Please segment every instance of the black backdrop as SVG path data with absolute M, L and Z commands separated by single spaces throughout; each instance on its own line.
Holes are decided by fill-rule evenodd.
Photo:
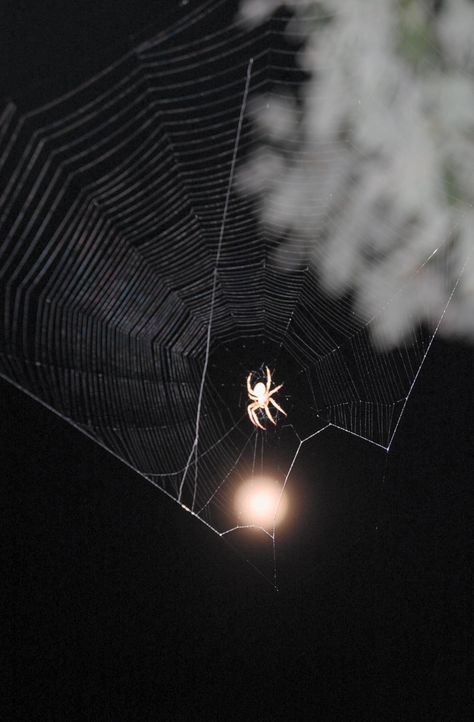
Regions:
M 13 521 L 7 543 L 7 587 L 11 601 L 9 693 L 3 696 L 7 719 L 30 720 L 297 719 L 408 719 L 470 719 L 468 695 L 470 686 L 473 511 L 471 418 L 473 350 L 436 341 L 417 382 L 389 456 L 361 440 L 330 430 L 301 453 L 290 491 L 297 501 L 297 514 L 278 546 L 280 592 L 276 591 L 225 543 L 126 467 L 42 406 L 4 381 L 0 382 L 2 490 L 6 521 Z M 2 95 L 16 97 L 27 85 L 59 90 L 125 48 L 132 35 L 187 9 L 178 2 L 61 2 L 7 2 L 3 30 Z M 236 5 L 229 1 L 229 18 Z

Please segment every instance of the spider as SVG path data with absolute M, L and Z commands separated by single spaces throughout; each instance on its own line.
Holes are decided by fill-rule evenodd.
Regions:
M 282 383 L 270 391 L 272 381 L 270 369 L 266 367 L 266 372 L 267 380 L 266 384 L 260 381 L 252 388 L 251 384 L 252 372 L 247 376 L 247 387 L 249 398 L 251 401 L 247 408 L 248 414 L 251 421 L 254 425 L 264 430 L 266 429 L 260 422 L 256 414 L 257 409 L 264 409 L 267 416 L 275 426 L 276 422 L 273 418 L 268 407 L 270 403 L 286 416 L 286 412 L 270 397 L 283 387 Z

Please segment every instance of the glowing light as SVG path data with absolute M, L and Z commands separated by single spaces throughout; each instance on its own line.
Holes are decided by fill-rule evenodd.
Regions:
M 239 489 L 235 498 L 235 508 L 240 524 L 261 526 L 266 529 L 271 529 L 282 521 L 287 512 L 288 502 L 286 494 L 275 480 L 267 477 L 255 477 L 244 483 Z

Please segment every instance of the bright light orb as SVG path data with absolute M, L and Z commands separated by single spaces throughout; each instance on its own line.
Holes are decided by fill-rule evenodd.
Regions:
M 243 525 L 255 525 L 269 530 L 281 522 L 286 514 L 288 506 L 287 496 L 278 483 L 273 479 L 266 477 L 254 477 L 243 484 L 239 489 L 235 498 L 235 508 L 239 523 Z

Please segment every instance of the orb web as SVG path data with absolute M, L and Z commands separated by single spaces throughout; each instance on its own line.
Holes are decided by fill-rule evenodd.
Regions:
M 447 288 L 444 303 L 433 308 L 434 328 L 417 327 L 397 350 L 382 352 L 370 344 L 370 324 L 353 316 L 349 298 L 329 298 L 321 291 L 315 271 L 306 265 L 287 272 L 276 263 L 274 252 L 282 239 L 259 224 L 255 198 L 235 183 L 235 170 L 255 145 L 256 129 L 246 113 L 248 97 L 298 84 L 302 79 L 283 38 L 283 24 L 277 17 L 257 29 L 219 22 L 222 2 L 208 2 L 174 25 L 143 42 L 82 85 L 43 105 L 28 107 L 28 98 L 5 104 L 0 117 L 0 281 L 3 301 L 0 374 L 46 405 L 129 465 L 219 535 L 228 537 L 244 531 L 233 510 L 236 489 L 254 475 L 271 472 L 285 489 L 300 450 L 331 425 L 388 450 L 419 372 L 455 288 Z M 264 378 L 265 365 L 271 369 L 275 384 L 285 383 L 277 399 L 289 415 L 264 432 L 249 424 L 246 379 L 249 371 Z M 443 267 L 445 257 L 434 249 L 425 262 Z M 275 551 L 275 525 L 261 530 Z M 390 288 L 376 315 L 379 321 L 390 305 Z

